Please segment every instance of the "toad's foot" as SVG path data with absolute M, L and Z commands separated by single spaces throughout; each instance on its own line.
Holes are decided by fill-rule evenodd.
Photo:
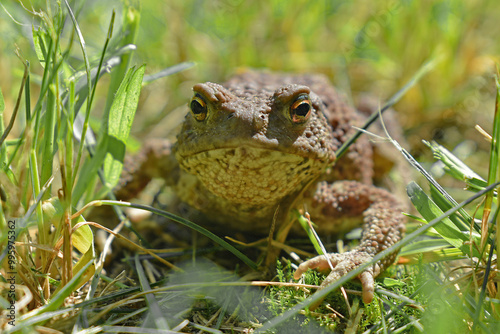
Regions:
M 340 254 L 336 253 L 331 253 L 327 255 L 333 267 L 330 273 L 320 286 L 321 289 L 336 281 L 361 265 L 372 260 L 373 256 L 365 252 L 358 250 L 354 250 L 352 251 Z M 378 263 L 375 264 L 367 268 L 360 274 L 358 276 L 362 284 L 362 296 L 364 303 L 369 303 L 373 300 L 374 294 L 374 278 L 382 271 Z M 325 255 L 320 255 L 300 264 L 294 275 L 294 279 L 299 279 L 303 273 L 309 269 L 316 269 L 320 271 L 326 271 L 330 270 L 330 266 Z

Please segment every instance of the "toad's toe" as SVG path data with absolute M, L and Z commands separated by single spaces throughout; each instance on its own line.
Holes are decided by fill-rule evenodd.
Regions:
M 339 254 L 333 253 L 327 255 L 333 268 L 329 274 L 321 284 L 320 289 L 325 287 L 336 281 L 358 267 L 362 264 L 371 261 L 373 256 L 365 252 L 355 250 L 350 252 Z M 362 273 L 357 276 L 360 280 L 362 285 L 362 293 L 364 303 L 369 303 L 373 300 L 374 294 L 374 278 L 381 272 L 378 263 L 365 269 Z M 331 269 L 326 256 L 321 255 L 304 262 L 300 264 L 293 277 L 298 280 L 303 273 L 309 269 L 316 269 L 320 271 L 325 271 Z

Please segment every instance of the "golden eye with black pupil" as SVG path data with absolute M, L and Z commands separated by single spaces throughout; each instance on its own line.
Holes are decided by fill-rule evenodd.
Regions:
M 292 103 L 289 110 L 291 119 L 293 122 L 299 124 L 305 122 L 309 118 L 312 108 L 311 103 L 307 95 L 301 95 Z
M 192 99 L 190 103 L 190 108 L 192 113 L 194 117 L 197 121 L 201 121 L 205 120 L 206 117 L 208 112 L 208 108 L 206 103 L 201 96 L 197 95 L 195 95 Z

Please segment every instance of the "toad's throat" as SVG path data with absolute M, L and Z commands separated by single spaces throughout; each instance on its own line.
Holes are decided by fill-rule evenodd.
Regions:
M 189 172 L 197 176 L 207 189 L 215 195 L 234 203 L 242 203 L 257 206 L 275 204 L 286 196 L 300 189 L 316 175 L 320 172 L 323 164 L 316 160 L 296 155 L 273 150 L 250 147 L 239 147 L 237 148 L 223 148 L 206 151 L 183 158 L 180 162 L 181 166 Z

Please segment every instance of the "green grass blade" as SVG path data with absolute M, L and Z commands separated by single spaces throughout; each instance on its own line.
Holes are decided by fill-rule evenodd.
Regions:
M 1 142 L 0 147 L 0 171 L 5 171 L 8 167 L 8 163 L 7 152 L 6 147 L 7 145 Z M 4 116 L 5 104 L 3 95 L 1 89 L 0 90 L 0 139 L 3 135 L 5 130 L 4 123 Z
M 183 62 L 172 66 L 170 66 L 154 74 L 150 75 L 144 76 L 143 83 L 149 83 L 161 78 L 172 75 L 173 74 L 181 72 L 194 66 L 196 64 L 193 62 Z
M 310 228 L 308 220 L 296 210 L 294 210 L 294 212 L 297 216 L 298 221 L 306 233 L 313 246 L 314 247 L 317 254 L 321 255 L 326 254 L 326 252 L 324 248 L 322 248 L 317 239 L 313 230 Z
M 87 83 L 87 88 L 88 96 L 91 96 L 92 92 L 92 88 L 91 71 L 90 65 L 89 58 L 87 54 L 86 45 L 84 38 L 78 23 L 69 4 L 67 0 L 63 0 L 66 6 L 70 17 L 73 23 L 74 29 L 78 37 L 79 42 L 82 52 L 85 67 Z M 89 120 L 91 111 L 91 104 L 87 101 L 86 107 L 85 120 L 83 123 L 81 138 L 84 139 L 86 137 L 86 133 L 88 129 Z M 83 140 L 80 143 L 75 165 L 75 176 L 78 172 L 78 169 L 82 158 L 85 141 Z
M 23 92 L 24 86 L 26 83 L 29 76 L 29 68 L 28 63 L 24 61 L 20 58 L 23 62 L 25 66 L 24 72 L 23 79 L 17 98 L 13 113 L 12 114 L 9 123 L 5 129 L 3 129 L 0 138 L 0 147 L 2 147 L 8 135 L 12 129 L 18 112 L 20 107 L 20 103 Z M 21 144 L 21 141 L 18 142 L 18 148 Z M 3 109 L 5 108 L 4 101 L 3 103 Z M 19 56 L 20 57 L 19 53 L 15 53 Z M 3 110 L 2 110 L 1 114 L 3 115 Z M 11 160 L 14 158 L 12 155 Z M 7 164 L 10 165 L 11 161 Z M 1 100 L 3 101 L 3 95 Z
M 500 74 L 497 66 L 497 73 L 495 78 L 496 88 L 496 101 L 495 106 L 494 125 L 494 129 L 496 129 L 496 133 L 492 137 L 492 151 L 495 143 L 497 151 L 496 155 L 492 155 L 490 159 L 490 173 L 493 174 L 491 171 L 493 165 L 497 168 L 495 171 L 495 178 L 488 176 L 488 183 L 498 180 L 500 177 L 500 169 L 498 169 L 498 157 L 500 154 L 500 110 L 500 85 L 499 78 Z M 500 265 L 500 256 L 498 256 L 500 247 L 500 231 L 498 217 L 498 207 L 494 219 L 495 218 L 494 222 L 496 226 L 496 261 L 497 269 Z M 500 297 L 500 292 L 497 288 L 496 298 L 499 299 Z M 493 250 L 492 246 L 490 250 L 489 262 L 490 262 Z M 500 310 L 500 306 L 495 305 L 495 309 L 498 313 Z M 497 200 L 496 202 L 498 206 L 498 194 L 497 196 Z M 493 197 L 493 192 L 489 194 Z M 485 211 L 486 209 L 486 203 L 485 205 Z
M 5 103 L 4 98 L 0 87 L 0 117 L 4 118 L 3 117 L 3 113 L 5 109 Z M 3 121 L 2 124 L 0 125 L 3 129 Z
M 496 253 L 493 251 L 495 244 L 492 239 L 490 242 L 490 247 L 491 251 L 489 252 L 488 259 L 486 265 L 484 276 L 480 293 L 475 310 L 473 331 L 477 333 L 477 326 L 481 323 L 480 319 L 480 315 L 484 306 L 485 306 L 484 301 L 486 295 L 487 285 L 489 281 L 490 273 L 492 266 L 493 255 Z M 499 210 L 497 208 L 495 215 L 499 216 L 498 215 Z M 498 297 L 498 291 L 497 294 Z M 494 217 L 497 218 L 499 217 Z
M 448 242 L 441 238 L 436 239 L 426 239 L 417 241 L 403 248 L 397 255 L 401 257 L 405 257 L 418 263 L 425 263 L 441 261 L 450 261 L 454 260 L 465 259 L 466 257 L 461 250 L 450 246 Z
M 497 91 L 496 98 L 495 112 L 494 117 L 492 137 L 490 152 L 489 169 L 488 176 L 487 180 L 488 184 L 492 184 L 497 179 L 498 175 L 498 167 L 500 136 L 500 117 L 498 114 L 500 106 L 500 85 L 498 75 L 495 79 Z M 487 195 L 485 204 L 485 208 L 489 206 L 490 208 L 492 203 L 493 193 Z
M 48 92 L 46 110 L 44 114 L 45 119 L 44 128 L 42 157 L 41 176 L 40 180 L 43 185 L 52 175 L 52 170 L 55 153 L 54 151 L 55 145 L 54 146 L 56 126 L 56 88 L 54 84 L 50 84 Z M 51 194 L 50 187 L 45 195 L 44 199 L 48 199 Z
M 409 245 L 403 248 L 398 254 L 400 256 L 412 255 L 420 253 L 441 250 L 445 248 L 449 247 L 449 243 L 443 239 L 426 239 L 424 240 L 420 240 Z
M 74 177 L 79 177 L 73 190 L 72 199 L 73 205 L 76 205 L 87 189 L 88 191 L 88 187 L 94 183 L 93 180 L 97 175 L 97 170 L 101 167 L 106 155 L 106 151 L 103 149 L 97 150 L 93 157 L 90 160 L 86 160 L 81 168 L 79 173 Z

